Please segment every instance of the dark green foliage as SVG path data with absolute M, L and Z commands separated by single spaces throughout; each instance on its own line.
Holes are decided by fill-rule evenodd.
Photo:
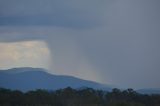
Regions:
M 82 89 L 78 90 L 68 87 L 68 88 L 56 90 L 57 91 L 51 91 L 43 90 L 39 89 L 35 91 L 30 91 L 25 93 L 20 91 L 13 91 L 8 89 L 0 88 L 0 106 L 160 106 L 160 95 L 143 95 L 136 92 L 132 89 L 123 90 L 123 91 L 120 90 L 116 88 L 111 91 L 113 92 L 105 92 L 100 90 L 96 90 L 89 88 Z

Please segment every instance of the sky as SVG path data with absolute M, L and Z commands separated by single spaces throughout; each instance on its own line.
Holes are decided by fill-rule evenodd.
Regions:
M 158 0 L 0 0 L 0 69 L 6 69 L 14 67 L 39 67 L 48 69 L 52 74 L 70 75 L 84 79 L 100 82 L 102 83 L 116 85 L 117 87 L 128 88 L 160 88 L 160 49 L 159 45 L 160 33 L 160 1 Z
M 47 46 L 43 41 L 25 41 L 23 42 L 16 42 L 4 43 L 0 43 L 1 52 L 0 53 L 0 65 L 1 69 L 9 69 L 15 67 L 30 67 L 30 66 L 34 67 L 45 68 L 49 70 L 50 60 L 51 54 L 50 56 L 50 51 Z

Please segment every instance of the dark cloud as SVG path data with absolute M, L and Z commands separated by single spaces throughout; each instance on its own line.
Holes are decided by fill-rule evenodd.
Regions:
M 10 41 L 38 39 L 42 39 L 47 42 L 53 54 L 54 69 L 57 70 L 55 73 L 75 75 L 87 79 L 97 80 L 106 83 L 111 83 L 123 87 L 132 87 L 136 88 L 153 87 L 160 87 L 159 83 L 160 79 L 159 77 L 160 73 L 160 50 L 159 46 L 160 32 L 160 17 L 159 8 L 160 0 L 111 0 L 94 1 L 89 0 L 75 1 L 76 0 L 62 1 L 50 1 L 48 0 L 45 2 L 41 0 L 39 1 L 18 1 L 14 2 L 10 0 L 1 1 L 0 18 L 0 26 L 1 24 L 0 33 L 0 41 Z
M 44 26 L 53 25 L 59 27 L 84 28 L 93 27 L 97 25 L 103 24 L 103 21 L 100 22 L 101 19 L 104 20 L 104 18 L 103 14 L 105 10 L 105 7 L 107 2 L 104 0 L 99 2 L 95 0 L 84 0 L 78 1 L 71 0 L 67 1 L 63 0 L 26 0 L 18 0 L 14 1 L 10 0 L 3 0 L 1 1 L 0 2 L 0 25 L 26 26 L 39 25 Z

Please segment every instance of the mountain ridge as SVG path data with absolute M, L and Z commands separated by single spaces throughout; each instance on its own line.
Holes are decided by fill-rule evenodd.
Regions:
M 68 87 L 75 88 L 73 89 L 85 88 L 85 87 L 102 90 L 107 91 L 111 91 L 114 87 L 110 85 L 100 83 L 79 78 L 73 76 L 63 75 L 57 75 L 49 73 L 46 69 L 39 68 L 25 67 L 21 67 L 19 68 L 15 68 L 4 70 L 0 70 L 0 87 L 5 88 L 9 88 L 9 89 L 25 91 L 40 89 L 54 90 L 61 89 Z M 153 89 L 145 88 L 143 89 L 137 89 L 136 92 L 143 94 L 160 94 L 160 89 Z
M 50 89 L 54 90 L 67 87 L 69 86 L 73 88 L 79 88 L 84 86 L 89 87 L 96 89 L 100 89 L 110 91 L 111 89 L 111 87 L 107 86 L 108 85 L 98 83 L 93 81 L 85 80 L 71 76 L 61 75 L 56 75 L 48 73 L 45 69 L 37 68 L 23 67 L 25 68 L 16 68 L 5 70 L 0 71 L 0 79 L 1 77 L 0 83 L 0 87 L 3 87 L 12 89 L 16 89 L 24 91 L 32 90 L 37 89 Z
M 143 88 L 145 89 L 141 89 L 135 90 L 139 93 L 144 94 L 160 94 L 160 88 Z

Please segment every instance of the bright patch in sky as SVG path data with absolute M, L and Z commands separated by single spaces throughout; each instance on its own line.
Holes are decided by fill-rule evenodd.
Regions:
M 0 43 L 0 69 L 5 69 L 17 67 L 38 67 L 47 69 L 49 68 L 50 56 L 50 52 L 48 48 L 46 43 L 43 41 L 23 41 L 25 42 L 20 42 L 4 43 Z

